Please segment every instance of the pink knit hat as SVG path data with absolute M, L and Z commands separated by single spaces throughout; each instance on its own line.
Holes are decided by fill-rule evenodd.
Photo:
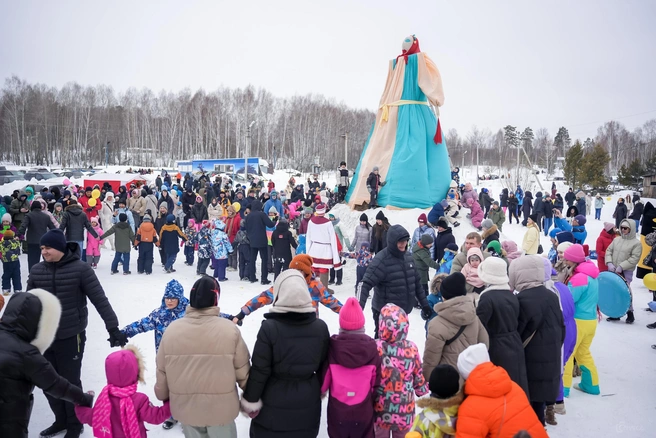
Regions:
M 571 261 L 577 263 L 582 263 L 586 261 L 585 254 L 584 250 L 581 244 L 574 244 L 565 250 L 563 256 L 565 260 Z
M 364 328 L 365 320 L 363 312 L 358 301 L 355 297 L 349 297 L 340 311 L 339 316 L 339 322 L 341 330 L 352 331 L 360 330 Z
M 604 227 L 603 227 L 605 231 L 610 232 L 615 227 L 614 223 L 606 222 L 604 222 Z

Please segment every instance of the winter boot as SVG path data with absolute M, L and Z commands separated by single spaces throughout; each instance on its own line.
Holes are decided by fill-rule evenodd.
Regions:
M 44 430 L 40 432 L 40 438 L 48 438 L 53 437 L 60 434 L 61 433 L 66 431 L 66 425 L 61 425 L 54 423 L 51 426 Z
M 560 415 L 564 415 L 566 414 L 566 410 L 564 400 L 563 402 L 557 403 L 555 405 L 555 413 Z
M 3 290 L 2 292 L 4 296 L 8 296 L 11 292 L 10 290 Z
M 574 365 L 573 371 L 572 373 L 573 377 L 580 377 L 581 375 L 581 371 L 579 367 L 577 362 L 575 360 Z
M 165 430 L 170 430 L 179 422 L 176 420 L 172 417 L 171 417 L 165 421 L 162 426 Z
M 546 408 L 545 418 L 545 422 L 550 425 L 556 425 L 558 424 L 555 416 L 555 409 L 554 405 L 548 405 Z
M 592 395 L 600 395 L 599 385 L 592 385 L 591 375 L 590 371 L 584 366 L 581 366 L 581 374 L 582 372 L 581 381 L 579 384 L 575 386 L 577 389 Z
M 633 324 L 635 320 L 633 311 L 628 311 L 627 314 L 626 324 Z
M 459 222 L 455 222 L 454 225 L 454 227 L 456 227 L 460 226 L 460 223 Z
M 605 319 L 607 320 L 605 321 L 611 322 L 618 321 L 621 319 L 617 317 L 609 317 Z
M 651 348 L 652 346 L 652 349 L 655 349 L 656 351 L 656 344 L 652 344 Z
M 652 329 L 656 329 L 656 322 L 653 322 L 655 323 L 649 324 L 648 323 L 647 328 Z

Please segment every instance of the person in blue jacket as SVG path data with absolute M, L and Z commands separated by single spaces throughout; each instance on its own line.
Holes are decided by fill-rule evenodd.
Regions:
M 270 197 L 264 205 L 264 211 L 268 213 L 271 207 L 275 207 L 278 212 L 278 217 L 284 217 L 284 212 L 282 204 L 278 196 L 278 191 L 274 190 L 270 192 Z
M 445 216 L 445 208 L 448 207 L 448 203 L 446 200 L 442 200 L 434 205 L 428 215 L 427 220 L 428 218 L 428 223 L 432 225 L 433 227 L 437 226 L 437 221 L 438 223 L 439 218 Z
M 575 242 L 573 243 L 584 244 L 587 237 L 587 232 L 585 227 L 586 221 L 586 217 L 580 214 L 574 217 L 571 226 L 566 220 L 562 218 L 562 213 L 557 210 L 554 213 L 554 226 L 564 231 L 570 232 L 574 235 Z
M 518 215 L 521 216 L 523 203 L 524 199 L 524 192 L 520 185 L 518 183 L 515 193 L 515 195 L 518 201 Z

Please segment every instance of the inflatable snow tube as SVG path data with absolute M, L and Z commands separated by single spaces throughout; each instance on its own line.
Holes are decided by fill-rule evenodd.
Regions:
M 604 271 L 600 273 L 598 278 L 599 290 L 599 297 L 598 304 L 600 311 L 608 317 L 619 318 L 626 314 L 631 304 L 631 297 L 629 287 L 624 279 L 619 275 L 613 272 Z

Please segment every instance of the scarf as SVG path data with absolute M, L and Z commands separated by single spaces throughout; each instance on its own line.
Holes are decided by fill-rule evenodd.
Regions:
M 111 384 L 106 385 L 98 397 L 93 410 L 93 434 L 95 437 L 108 438 L 112 438 L 111 416 L 111 404 L 109 395 L 120 398 L 120 414 L 121 426 L 127 438 L 140 438 L 140 434 L 139 423 L 131 396 L 136 393 L 137 383 L 124 387 L 118 387 Z

